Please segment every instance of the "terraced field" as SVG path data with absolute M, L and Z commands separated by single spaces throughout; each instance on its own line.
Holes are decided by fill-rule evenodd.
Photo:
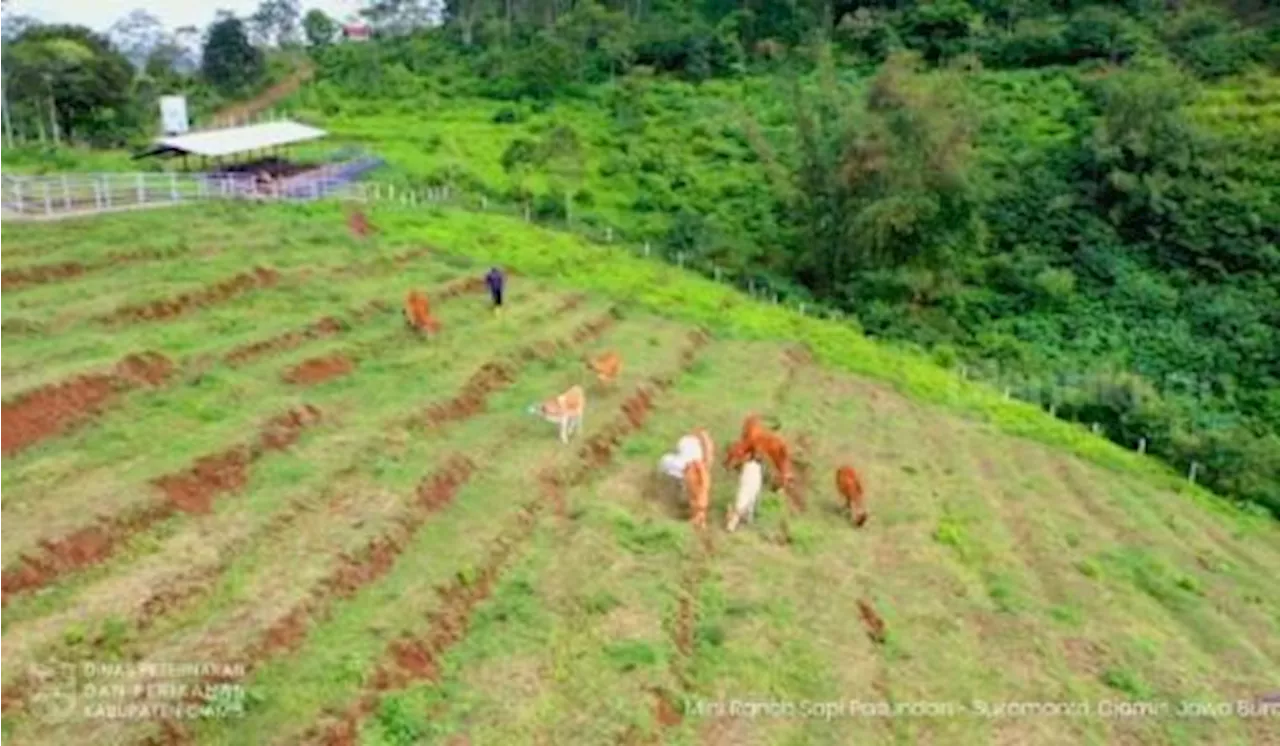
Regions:
M 381 231 L 369 240 L 349 237 L 336 207 L 141 212 L 49 226 L 11 225 L 4 266 L 3 672 L 5 741 L 14 744 L 228 744 L 1277 743 L 1280 705 L 1265 703 L 1280 687 L 1280 532 L 1085 434 L 1060 436 L 1092 460 L 1012 432 L 1017 421 L 1069 427 L 1001 402 L 987 415 L 903 395 L 922 375 L 905 368 L 870 379 L 827 364 L 810 319 L 772 337 L 737 321 L 783 314 L 698 279 L 518 223 L 453 212 L 371 214 Z M 799 480 L 790 494 L 765 496 L 757 522 L 736 533 L 692 530 L 675 484 L 655 473 L 656 460 L 693 426 L 708 426 L 722 451 L 749 410 L 775 420 L 796 451 Z M 567 447 L 524 407 L 578 382 L 590 392 L 584 432 Z M 837 507 L 832 472 L 847 461 L 865 474 L 872 520 L 856 531 Z M 426 288 L 444 333 L 428 341 L 405 331 L 398 306 L 409 287 Z M 513 267 L 508 313 L 492 317 L 478 279 L 493 260 Z M 620 380 L 606 387 L 589 378 L 582 356 L 615 348 L 626 362 Z M 717 465 L 713 472 L 713 524 L 721 524 L 736 478 Z M 1215 716 L 1178 714 L 1183 702 L 1211 705 Z M 1004 702 L 1050 704 L 998 711 Z

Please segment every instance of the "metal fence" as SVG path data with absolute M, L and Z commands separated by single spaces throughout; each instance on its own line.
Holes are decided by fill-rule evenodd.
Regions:
M 381 164 L 380 159 L 361 157 L 343 163 L 333 164 L 284 178 L 264 179 L 250 174 L 170 173 L 95 173 L 34 176 L 3 176 L 0 185 L 0 200 L 6 217 L 45 219 L 178 204 L 194 201 L 216 199 L 287 200 L 312 200 L 332 196 L 350 188 L 354 179 Z

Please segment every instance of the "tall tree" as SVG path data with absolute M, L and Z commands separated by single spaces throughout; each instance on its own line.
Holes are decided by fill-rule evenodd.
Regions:
M 233 15 L 226 14 L 219 17 L 209 28 L 202 54 L 202 74 L 214 87 L 226 94 L 240 92 L 259 81 L 263 76 L 265 69 L 262 52 L 250 44 L 243 21 Z
M 835 295 L 859 274 L 910 266 L 929 273 L 944 269 L 955 252 L 975 247 L 980 238 L 976 208 L 967 178 L 973 123 L 957 93 L 964 88 L 959 80 L 918 75 L 916 55 L 894 54 L 872 82 L 861 107 L 852 104 L 838 85 L 828 59 L 823 66 L 823 83 L 817 95 L 797 95 L 798 166 L 783 184 L 784 198 L 795 218 L 799 241 L 807 253 L 797 258 L 796 272 L 807 285 L 822 294 Z
M 312 8 L 305 16 L 303 20 L 303 27 L 308 44 L 315 47 L 328 45 L 333 41 L 338 31 L 338 24 L 323 11 L 318 8 Z
M 6 93 L 9 103 L 22 111 L 25 120 L 34 124 L 37 130 L 57 141 L 69 137 L 99 142 L 116 141 L 134 120 L 135 111 L 129 94 L 133 71 L 127 59 L 116 51 L 105 37 L 83 27 L 65 25 L 31 26 L 3 47 Z

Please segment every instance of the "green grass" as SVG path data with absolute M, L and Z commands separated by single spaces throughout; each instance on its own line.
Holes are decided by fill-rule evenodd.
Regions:
M 118 250 L 218 245 L 219 253 L 193 261 L 184 253 L 4 294 L 4 312 L 60 323 L 51 335 L 9 335 L 3 374 L 13 393 L 107 365 L 131 351 L 156 350 L 172 357 L 185 373 L 161 389 L 132 391 L 83 427 L 11 456 L 4 478 L 4 564 L 91 521 L 161 497 L 148 482 L 252 436 L 265 417 L 306 401 L 325 413 L 290 449 L 261 457 L 207 515 L 180 514 L 135 535 L 107 560 L 5 604 L 6 687 L 34 662 L 240 662 L 295 608 L 311 609 L 304 632 L 214 698 L 236 715 L 187 723 L 197 744 L 313 739 L 368 695 L 354 726 L 360 743 L 607 743 L 652 738 L 665 743 L 962 743 L 1257 742 L 1260 722 L 1229 720 L 932 717 L 714 718 L 698 714 L 697 702 L 966 702 L 1227 699 L 1255 696 L 1276 680 L 1280 602 L 1266 569 L 1280 564 L 1276 527 L 1180 480 L 1160 466 L 839 324 L 753 301 L 729 287 L 565 234 L 469 212 L 373 210 L 380 237 L 363 243 L 346 238 L 339 208 L 320 205 L 127 214 L 55 225 L 11 225 L 8 268 L 69 257 L 86 262 Z M 736 487 L 733 474 L 714 467 L 709 554 L 688 524 L 677 486 L 654 472 L 656 459 L 694 426 L 708 427 L 721 454 L 749 410 L 777 423 L 806 472 L 806 510 L 795 513 L 780 495 L 763 494 L 755 522 L 731 536 L 720 528 Z M 672 374 L 643 427 L 615 442 L 611 461 L 566 489 L 561 507 L 540 492 L 540 473 L 572 474 L 581 455 L 557 442 L 551 425 L 522 413 L 526 406 L 579 381 L 589 389 L 585 439 L 605 430 L 637 384 Z M 455 396 L 478 367 L 539 340 L 561 338 L 615 306 L 622 318 L 597 340 L 528 364 L 474 416 L 434 428 L 407 419 Z M 400 542 L 397 557 L 348 596 L 324 596 L 324 581 L 379 536 L 396 534 L 424 478 L 457 452 L 480 467 L 451 500 Z M 165 296 L 258 263 L 297 273 L 289 282 L 170 320 L 105 330 L 89 318 L 118 304 Z M 507 314 L 495 319 L 477 294 L 433 305 L 446 331 L 429 343 L 403 332 L 396 307 L 405 291 L 480 273 L 492 262 L 515 269 Z M 135 742 L 160 730 L 155 720 L 49 720 L 35 704 L 4 714 L 5 740 L 14 743 Z M 229 348 L 297 328 L 327 314 L 350 320 L 342 333 L 231 368 L 219 361 Z M 838 464 L 855 463 L 866 483 L 872 520 L 855 532 L 834 496 L 830 474 Z M 279 373 L 302 360 L 338 352 L 358 362 L 352 374 L 310 388 L 284 384 Z M 406 639 L 437 646 L 431 675 L 374 686 Z M 613 348 L 625 359 L 621 380 L 606 390 L 587 377 L 581 356 Z M 679 356 L 694 325 L 710 328 L 714 339 L 682 373 Z M 869 601 L 888 627 L 883 645 L 869 640 L 857 602 Z M 141 626 L 145 604 L 160 589 L 183 597 Z M 425 243 L 434 252 L 398 268 L 386 260 Z M 441 590 L 465 593 L 488 590 L 466 613 Z M 376 297 L 389 309 L 357 320 L 349 311 Z M 587 294 L 576 310 L 553 315 L 572 293 Z M 795 362 L 797 343 L 813 352 L 814 363 Z M 542 506 L 525 525 L 520 509 Z

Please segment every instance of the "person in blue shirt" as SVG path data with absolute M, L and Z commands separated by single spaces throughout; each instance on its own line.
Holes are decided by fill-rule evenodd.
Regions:
M 503 294 L 505 283 L 505 277 L 499 268 L 495 266 L 490 269 L 485 278 L 493 303 L 493 308 L 495 315 L 500 315 L 503 301 Z

